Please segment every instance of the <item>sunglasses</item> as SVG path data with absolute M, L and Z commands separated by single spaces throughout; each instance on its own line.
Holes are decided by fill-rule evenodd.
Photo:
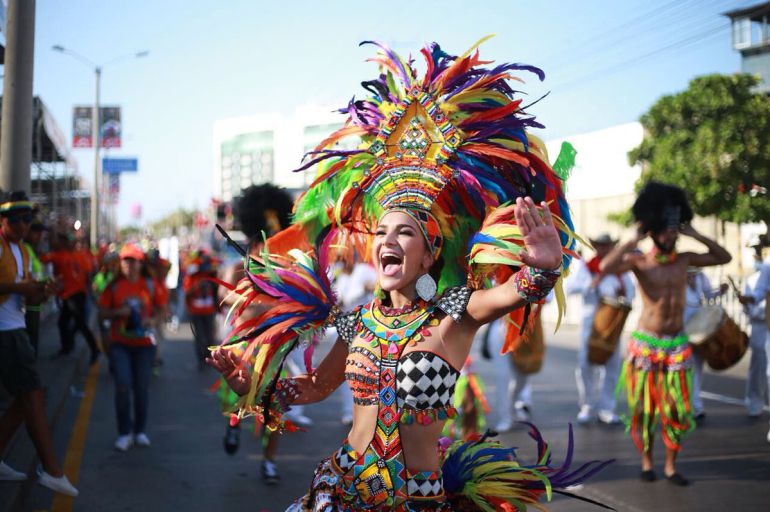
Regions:
M 19 215 L 9 216 L 8 219 L 11 224 L 17 224 L 22 222 L 27 224 L 32 223 L 33 219 L 33 214 L 23 214 Z

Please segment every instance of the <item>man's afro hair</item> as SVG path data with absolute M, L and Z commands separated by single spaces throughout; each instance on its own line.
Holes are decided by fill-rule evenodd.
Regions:
M 679 223 L 689 223 L 693 217 L 693 213 L 684 190 L 678 187 L 654 181 L 648 181 L 640 191 L 632 209 L 634 219 L 641 224 L 642 229 L 646 232 L 658 233 L 669 227 L 671 222 L 670 216 L 672 211 L 678 209 Z
M 259 236 L 264 231 L 268 237 L 272 235 L 274 230 L 270 223 L 271 216 L 277 218 L 279 224 L 278 229 L 284 229 L 290 225 L 293 200 L 289 193 L 283 189 L 270 184 L 260 184 L 251 186 L 243 190 L 241 195 L 234 204 L 234 215 L 239 225 L 240 230 L 251 240 Z

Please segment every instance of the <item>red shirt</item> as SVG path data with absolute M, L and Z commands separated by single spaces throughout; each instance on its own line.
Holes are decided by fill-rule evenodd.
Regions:
M 205 279 L 211 275 L 202 271 L 191 275 L 185 276 L 183 283 L 183 289 L 185 292 L 185 299 L 188 311 L 193 315 L 209 315 L 215 313 L 217 309 L 217 285 L 214 283 Z
M 60 250 L 45 254 L 40 256 L 40 260 L 45 263 L 53 263 L 54 271 L 55 276 L 61 285 L 58 295 L 61 299 L 66 299 L 73 295 L 86 291 L 87 281 L 87 273 L 82 265 L 81 259 L 74 251 L 68 251 Z
M 161 304 L 161 295 L 153 280 L 144 278 L 140 278 L 133 283 L 124 277 L 120 277 L 106 287 L 99 299 L 99 305 L 104 308 L 115 309 L 128 305 L 132 310 L 131 314 L 125 317 L 113 318 L 110 333 L 110 337 L 113 342 L 134 346 L 147 346 L 152 345 L 156 342 L 150 336 L 143 324 L 152 317 L 155 311 Z

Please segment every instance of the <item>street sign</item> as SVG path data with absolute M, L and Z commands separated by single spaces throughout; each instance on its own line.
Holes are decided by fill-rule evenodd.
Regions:
M 126 172 L 138 172 L 138 158 L 112 158 L 104 157 L 102 160 L 102 172 L 105 174 L 118 174 Z

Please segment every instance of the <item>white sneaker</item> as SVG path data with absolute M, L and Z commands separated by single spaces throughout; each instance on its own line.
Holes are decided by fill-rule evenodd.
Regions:
M 770 442 L 770 430 L 768 430 L 767 439 L 768 442 Z
M 136 434 L 134 438 L 134 442 L 139 446 L 145 447 L 149 447 L 151 444 L 151 442 L 147 435 L 143 432 L 141 432 Z
M 519 405 L 517 404 L 515 408 L 515 416 L 517 421 L 523 422 L 527 422 L 531 421 L 531 412 L 529 406 L 525 404 Z
M 579 425 L 586 424 L 591 421 L 592 417 L 592 408 L 588 405 L 583 405 L 580 410 L 578 414 L 576 419 Z
M 495 431 L 499 433 L 503 433 L 511 431 L 513 427 L 513 421 L 509 418 L 500 420 L 495 427 Z
M 118 437 L 114 444 L 115 449 L 122 452 L 126 452 L 128 450 L 132 447 L 134 443 L 134 438 L 130 435 L 123 435 Z
M 78 496 L 79 492 L 69 481 L 65 475 L 58 477 L 54 477 L 44 471 L 42 467 L 38 467 L 37 473 L 39 478 L 38 479 L 39 484 L 52 490 L 55 492 L 69 496 L 74 497 Z
M 347 426 L 351 426 L 353 422 L 353 418 L 352 414 L 347 414 L 342 417 L 341 421 L 343 425 Z
M 27 475 L 21 472 L 17 471 L 6 464 L 0 460 L 0 481 L 22 481 L 27 479 Z
M 600 410 L 597 415 L 600 422 L 609 425 L 615 425 L 620 423 L 621 421 L 618 415 L 611 411 L 605 410 Z

